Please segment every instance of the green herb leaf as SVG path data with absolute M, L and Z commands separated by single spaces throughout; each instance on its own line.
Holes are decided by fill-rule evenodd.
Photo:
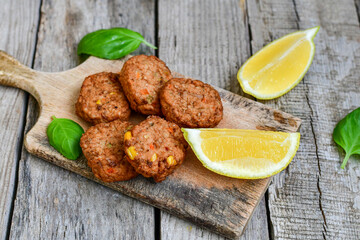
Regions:
M 52 146 L 64 156 L 69 159 L 76 160 L 80 155 L 82 151 L 80 145 L 80 139 L 84 131 L 80 125 L 73 121 L 69 119 L 61 118 L 57 118 L 54 116 L 52 117 L 53 121 L 49 125 L 47 129 L 47 134 L 50 145 Z
M 349 114 L 337 124 L 335 128 L 333 133 L 333 137 L 334 141 L 344 149 L 346 154 L 341 167 L 343 170 L 348 160 L 351 155 L 356 154 L 360 154 L 360 108 L 357 108 Z
M 79 55 L 83 54 L 95 56 L 100 58 L 109 59 L 118 59 L 134 51 L 138 48 L 141 43 L 143 43 L 152 48 L 156 50 L 156 47 L 146 41 L 142 35 L 138 33 L 128 29 L 124 28 L 113 28 L 109 29 L 102 29 L 88 34 L 82 38 L 78 46 L 77 54 Z

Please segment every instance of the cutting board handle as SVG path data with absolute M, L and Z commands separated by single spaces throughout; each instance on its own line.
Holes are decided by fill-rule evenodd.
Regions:
M 37 98 L 39 95 L 35 88 L 34 82 L 36 77 L 36 72 L 22 64 L 14 58 L 5 52 L 0 50 L 0 84 L 3 85 L 10 86 L 22 89 L 28 92 Z

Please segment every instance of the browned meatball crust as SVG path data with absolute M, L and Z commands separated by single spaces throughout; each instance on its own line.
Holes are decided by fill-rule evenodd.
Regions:
M 205 128 L 214 127 L 222 120 L 223 114 L 223 108 L 220 96 L 218 92 L 213 87 L 198 80 L 178 78 L 173 78 L 165 84 L 160 93 L 160 99 L 162 111 L 166 119 L 175 123 L 182 127 L 199 128 Z
M 180 128 L 175 124 L 156 116 L 149 116 L 146 120 L 135 126 L 127 133 L 125 133 L 125 152 L 127 156 L 127 159 L 137 172 L 146 177 L 153 177 L 156 182 L 161 182 L 177 168 L 181 165 L 185 157 L 187 145 Z
M 117 119 L 126 120 L 129 118 L 131 111 L 118 79 L 119 75 L 114 73 L 106 72 L 102 72 L 86 77 L 82 85 L 77 103 L 76 104 L 76 114 L 86 121 L 96 124 L 103 122 L 110 122 Z
M 132 109 L 143 114 L 150 115 L 161 115 L 160 104 L 158 96 L 159 91 L 166 81 L 172 78 L 170 71 L 164 62 L 158 58 L 154 56 L 139 55 L 132 57 L 126 61 L 120 73 L 120 78 L 119 78 L 125 94 L 130 103 Z
M 125 158 L 123 140 L 125 132 L 131 129 L 132 125 L 128 122 L 116 120 L 109 123 L 101 123 L 91 127 L 83 134 L 80 141 L 80 145 L 90 167 L 97 178 L 105 182 L 111 182 L 129 180 L 139 175 Z

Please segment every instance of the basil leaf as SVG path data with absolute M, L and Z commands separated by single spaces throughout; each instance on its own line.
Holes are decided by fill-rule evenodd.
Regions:
M 95 56 L 100 58 L 109 59 L 118 59 L 125 56 L 130 53 L 134 51 L 138 48 L 141 43 L 143 43 L 152 48 L 156 50 L 156 47 L 146 41 L 142 35 L 138 33 L 128 29 L 124 28 L 114 28 L 110 29 L 102 29 L 88 34 L 82 38 L 78 46 L 77 53 L 79 55 L 83 54 Z
M 80 125 L 73 121 L 69 119 L 61 118 L 57 118 L 54 116 L 52 117 L 53 121 L 49 125 L 47 129 L 47 134 L 50 145 L 52 146 L 59 152 L 68 159 L 75 160 L 79 157 L 82 151 L 80 145 L 80 139 L 84 131 Z
M 350 113 L 336 125 L 333 133 L 333 137 L 334 141 L 344 149 L 346 154 L 341 167 L 343 170 L 350 156 L 354 154 L 360 154 L 360 107 Z

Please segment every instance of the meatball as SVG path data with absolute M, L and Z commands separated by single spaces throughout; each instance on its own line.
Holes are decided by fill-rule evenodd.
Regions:
M 161 115 L 160 104 L 158 95 L 161 88 L 164 84 L 166 82 L 172 78 L 171 72 L 163 61 L 154 56 L 139 55 L 132 57 L 126 61 L 120 73 L 120 78 L 119 78 L 125 94 L 130 103 L 132 109 L 143 114 L 150 115 Z
M 116 120 L 109 123 L 101 123 L 91 127 L 83 134 L 80 141 L 80 145 L 90 167 L 97 178 L 105 182 L 111 182 L 129 180 L 139 175 L 125 158 L 124 147 L 123 143 L 124 133 L 129 130 L 133 126 L 128 122 Z
M 165 84 L 160 93 L 160 100 L 162 112 L 167 120 L 175 123 L 182 127 L 199 128 L 207 128 L 214 127 L 222 120 L 223 114 L 223 108 L 220 96 L 218 92 L 213 87 L 198 80 L 178 78 L 173 78 Z
M 175 124 L 167 121 L 157 116 L 150 116 L 144 121 L 133 127 L 131 131 L 126 132 L 124 137 L 126 158 L 135 169 L 139 173 L 146 177 L 153 177 L 156 182 L 161 182 L 177 168 L 181 165 L 185 157 L 187 147 L 187 143 L 184 138 L 180 128 Z
M 76 110 L 76 114 L 86 121 L 95 124 L 105 122 L 110 122 L 117 119 L 126 120 L 129 118 L 131 111 L 118 79 L 119 75 L 114 73 L 104 72 L 91 75 L 85 78 L 81 88 L 78 100 L 75 106 Z

